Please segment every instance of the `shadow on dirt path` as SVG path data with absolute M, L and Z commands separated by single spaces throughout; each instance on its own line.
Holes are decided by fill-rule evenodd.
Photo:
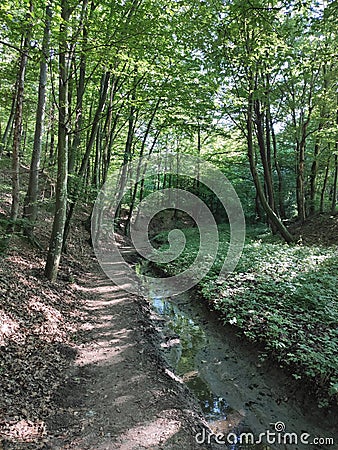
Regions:
M 92 449 L 96 450 L 111 449 L 127 450 L 146 449 L 206 449 L 210 447 L 198 445 L 195 440 L 196 433 L 200 431 L 204 424 L 200 411 L 186 387 L 178 382 L 162 360 L 156 347 L 156 334 L 147 317 L 148 313 L 144 299 L 126 293 L 113 284 L 97 269 L 97 273 L 89 274 L 87 279 L 80 282 L 79 288 L 85 291 L 88 296 L 86 307 L 88 319 L 82 334 L 79 355 L 74 369 L 66 384 L 57 394 L 57 400 L 60 407 L 59 413 L 51 418 L 49 425 L 54 436 L 52 443 L 52 449 Z

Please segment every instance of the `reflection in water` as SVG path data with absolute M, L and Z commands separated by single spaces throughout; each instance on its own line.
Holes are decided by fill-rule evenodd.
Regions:
M 165 316 L 168 320 L 167 325 L 180 339 L 175 341 L 176 346 L 180 346 L 180 357 L 177 361 L 170 358 L 170 354 L 166 356 L 171 366 L 174 368 L 176 373 L 182 377 L 186 374 L 195 370 L 195 357 L 197 352 L 202 348 L 206 346 L 206 340 L 204 332 L 187 314 L 180 310 L 178 306 L 173 302 L 157 297 L 152 299 L 153 307 L 159 314 Z
M 217 420 L 221 418 L 226 418 L 228 414 L 230 409 L 228 404 L 224 399 L 213 394 L 208 386 L 200 377 L 197 376 L 187 381 L 186 382 L 187 386 L 198 396 L 204 414 L 207 420 L 211 422 Z
M 214 433 L 224 433 L 225 435 L 230 432 L 238 436 L 244 432 L 250 433 L 250 430 L 245 427 L 243 423 L 245 417 L 240 413 L 231 408 L 223 397 L 216 395 L 199 375 L 197 368 L 195 359 L 198 352 L 202 349 L 207 347 L 207 337 L 204 331 L 186 312 L 182 311 L 174 301 L 167 298 L 156 297 L 151 298 L 153 309 L 160 315 L 167 319 L 166 325 L 174 336 L 162 345 L 164 352 L 169 363 L 177 375 L 181 376 L 185 383 L 199 400 L 202 410 L 210 426 Z M 271 450 L 268 446 L 260 445 L 240 445 L 238 442 L 224 447 L 233 450 Z

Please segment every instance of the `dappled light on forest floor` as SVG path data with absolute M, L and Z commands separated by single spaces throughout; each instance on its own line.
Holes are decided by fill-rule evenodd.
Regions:
M 189 448 L 195 448 L 194 436 L 189 423 L 202 423 L 187 392 L 180 379 L 168 368 L 161 365 L 158 360 L 158 351 L 152 342 L 154 330 L 146 318 L 149 313 L 141 310 L 147 306 L 146 302 L 135 296 L 126 295 L 122 290 L 110 285 L 108 281 L 100 275 L 95 274 L 90 278 L 84 279 L 81 290 L 88 296 L 85 307 L 86 319 L 82 326 L 82 342 L 79 347 L 79 354 L 76 360 L 76 371 L 73 382 L 60 387 L 59 400 L 60 406 L 65 412 L 62 419 L 56 417 L 56 421 L 68 421 L 67 410 L 73 411 L 72 426 L 69 432 L 74 433 L 71 450 L 79 450 L 84 448 L 129 450 L 139 446 L 150 450 L 157 446 L 175 445 L 179 442 L 190 442 Z M 61 430 L 55 433 L 55 446 L 64 441 L 66 435 Z M 76 438 L 78 429 L 81 429 L 81 437 Z M 192 409 L 188 411 L 183 410 L 188 405 Z
M 116 286 L 107 283 L 107 280 L 98 279 L 100 280 L 90 282 L 78 287 L 78 289 L 90 295 L 85 308 L 88 315 L 88 319 L 91 318 L 85 325 L 86 332 L 91 334 L 94 342 L 93 345 L 87 347 L 81 354 L 77 361 L 77 365 L 100 364 L 109 364 L 112 362 L 119 362 L 123 360 L 122 352 L 131 344 L 124 344 L 125 340 L 130 338 L 129 336 L 132 331 L 130 328 L 125 328 L 117 329 L 112 326 L 117 317 L 114 308 L 118 307 L 125 302 L 125 294 L 118 290 Z
M 92 349 L 87 349 L 85 357 L 79 357 L 77 361 L 77 365 L 98 364 L 109 364 L 112 359 L 116 362 L 123 361 L 123 356 L 121 355 L 126 347 L 119 345 L 119 341 L 113 344 L 107 340 L 107 345 L 101 344 L 98 341 L 96 347 Z
M 77 289 L 88 293 L 107 294 L 115 293 L 115 292 L 119 291 L 119 287 L 118 287 L 113 284 L 108 284 L 104 283 L 104 284 L 97 286 L 89 286 L 77 285 Z M 115 300 L 115 296 L 114 298 L 110 298 L 111 301 Z
M 6 343 L 6 341 L 14 337 L 16 341 L 24 341 L 24 335 L 18 331 L 20 327 L 18 320 L 15 320 L 3 311 L 0 311 L 0 346 L 4 346 Z
M 146 424 L 133 427 L 124 434 L 122 443 L 117 445 L 116 449 L 121 450 L 129 450 L 137 446 L 141 446 L 146 449 L 151 449 L 156 445 L 164 445 L 172 436 L 178 432 L 181 427 L 181 422 L 176 420 L 170 419 L 158 418 Z M 167 411 L 162 411 L 165 416 Z M 107 447 L 101 446 L 102 449 Z
M 28 420 L 23 419 L 17 422 L 13 421 L 9 422 L 1 431 L 1 436 L 5 438 L 7 437 L 10 441 L 27 442 L 33 442 L 44 437 L 46 434 L 46 424 L 42 421 L 37 421 L 35 422 Z
M 76 354 L 73 337 L 85 317 L 80 307 L 83 299 L 79 292 L 75 292 L 74 285 L 68 282 L 49 283 L 43 276 L 43 261 L 30 247 L 25 246 L 22 255 L 18 255 L 18 248 L 13 247 L 7 258 L 2 258 L 0 266 L 0 298 L 1 302 L 0 321 L 0 372 L 1 376 L 0 391 L 0 439 L 13 443 L 10 448 L 17 448 L 14 443 L 24 442 L 20 448 L 24 450 L 32 448 L 47 435 L 46 417 L 54 412 L 55 405 L 53 397 L 57 388 L 63 379 Z

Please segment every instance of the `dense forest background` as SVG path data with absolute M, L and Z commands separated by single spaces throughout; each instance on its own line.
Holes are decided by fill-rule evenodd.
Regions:
M 190 380 L 211 367 L 226 384 L 221 399 L 225 403 L 232 388 L 235 407 L 229 399 L 230 411 L 238 411 L 268 427 L 274 421 L 291 421 L 286 430 L 336 436 L 338 393 L 338 232 L 337 193 L 338 183 L 338 1 L 328 0 L 2 0 L 0 10 L 0 449 L 33 450 L 40 448 L 112 448 L 116 437 L 128 447 L 197 448 L 194 433 L 198 427 L 177 376 Z M 107 226 L 99 240 L 110 255 L 112 247 L 105 237 L 110 233 L 126 254 L 123 270 L 175 278 L 193 265 L 202 246 L 198 220 L 175 207 L 175 201 L 153 218 L 139 241 L 148 237 L 162 256 L 170 248 L 169 229 L 176 229 L 185 249 L 175 258 L 158 260 L 143 258 L 136 245 L 131 246 L 134 219 L 142 200 L 167 188 L 177 188 L 209 207 L 217 224 L 218 238 L 205 231 L 206 244 L 191 279 L 196 280 L 188 305 L 206 307 L 206 315 L 198 319 L 214 332 L 211 314 L 224 326 L 224 347 L 219 346 L 217 359 L 206 344 L 196 366 L 179 372 L 158 355 L 169 342 L 186 358 L 181 343 L 187 342 L 190 354 L 194 333 L 178 340 L 180 323 L 164 336 L 153 319 L 152 297 L 133 296 L 125 288 L 125 276 L 120 284 L 102 273 L 103 266 L 88 233 L 102 187 L 118 173 L 120 190 L 130 185 L 116 211 L 114 226 Z M 229 278 L 219 279 L 229 252 L 234 227 L 218 195 L 202 181 L 202 165 L 196 164 L 196 177 L 163 170 L 159 163 L 151 177 L 143 177 L 146 158 L 162 161 L 201 161 L 211 164 L 231 182 L 241 200 L 246 222 L 246 233 Z M 169 442 L 182 418 L 183 425 L 173 446 Z M 271 390 L 264 380 L 274 370 Z M 233 342 L 241 342 L 247 350 L 244 355 Z M 76 444 L 80 435 L 92 444 Z M 149 440 L 148 428 L 158 440 Z M 230 358 L 226 345 L 234 347 Z M 189 317 L 180 322 L 191 324 Z
M 7 0 L 0 5 L 1 91 L 0 101 L 1 161 L 11 160 L 12 180 L 12 203 L 6 229 L 7 234 L 19 227 L 38 245 L 34 230 L 39 208 L 44 203 L 55 204 L 55 216 L 45 274 L 52 280 L 56 278 L 61 251 L 65 246 L 74 211 L 79 201 L 88 204 L 88 212 L 109 173 L 132 159 L 155 152 L 163 154 L 169 151 L 198 155 L 218 166 L 234 185 L 240 197 L 248 222 L 265 221 L 289 243 L 294 239 L 286 227 L 289 220 L 302 221 L 317 212 L 336 212 L 338 175 L 337 6 L 335 1 L 216 0 L 148 1 L 62 0 L 55 2 Z M 135 204 L 149 192 L 166 187 L 181 187 L 196 193 L 218 211 L 211 192 L 191 180 L 173 176 L 160 176 L 151 183 L 138 183 L 125 201 L 127 207 L 126 220 L 130 220 Z M 26 193 L 20 189 L 20 165 L 29 169 L 29 185 Z

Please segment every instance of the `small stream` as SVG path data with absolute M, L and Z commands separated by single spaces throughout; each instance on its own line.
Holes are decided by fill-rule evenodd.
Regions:
M 230 408 L 225 399 L 214 394 L 206 382 L 199 376 L 195 361 L 196 356 L 199 352 L 207 347 L 207 339 L 203 330 L 187 313 L 183 312 L 174 301 L 157 297 L 151 299 L 153 309 L 159 314 L 169 319 L 166 326 L 178 336 L 173 338 L 162 344 L 162 349 L 164 352 L 167 360 L 177 375 L 183 378 L 186 384 L 199 400 L 204 414 L 208 421 L 224 420 L 228 414 Z
M 306 390 L 299 389 L 275 362 L 267 358 L 262 360 L 261 350 L 239 337 L 231 325 L 223 325 L 215 312 L 210 311 L 194 290 L 169 298 L 167 292 L 160 296 L 157 288 L 155 296 L 148 284 L 147 289 L 157 327 L 162 336 L 161 348 L 166 359 L 174 371 L 186 384 L 198 400 L 210 428 L 214 434 L 222 433 L 224 439 L 218 448 L 234 450 L 267 450 L 278 449 L 289 450 L 312 449 L 334 449 L 334 446 L 302 444 L 299 439 L 297 445 L 267 439 L 267 433 L 274 433 L 279 440 L 287 433 L 296 433 L 299 437 L 303 433 L 313 436 L 332 437 L 337 442 L 337 418 L 334 412 L 330 414 L 319 409 Z M 239 438 L 242 433 L 252 434 L 252 443 L 240 443 Z M 157 277 L 145 263 L 140 269 L 142 273 Z M 266 433 L 261 441 L 257 441 L 260 433 Z M 276 429 L 278 423 L 283 428 L 281 433 Z M 231 442 L 225 440 L 225 436 L 231 436 Z
M 161 346 L 166 359 L 174 371 L 176 375 L 180 376 L 198 400 L 204 415 L 209 424 L 212 431 L 216 433 L 232 433 L 231 443 L 222 447 L 234 450 L 242 449 L 259 450 L 269 450 L 273 448 L 266 445 L 251 444 L 241 445 L 236 441 L 241 433 L 254 433 L 245 423 L 245 417 L 228 403 L 226 396 L 217 395 L 217 387 L 204 378 L 199 368 L 199 364 L 207 364 L 202 355 L 207 353 L 211 338 L 201 317 L 201 311 L 194 311 L 189 294 L 185 293 L 175 298 L 154 296 L 150 294 L 149 299 L 153 309 L 163 319 L 161 327 L 166 339 Z

